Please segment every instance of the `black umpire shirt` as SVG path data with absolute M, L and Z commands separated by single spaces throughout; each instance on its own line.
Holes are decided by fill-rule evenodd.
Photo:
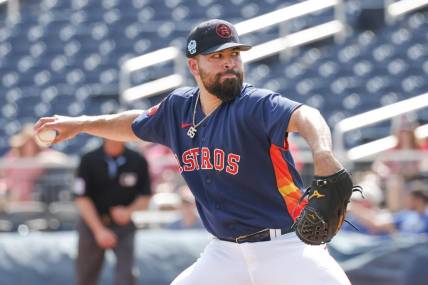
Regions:
M 150 180 L 147 161 L 141 154 L 126 147 L 122 155 L 115 157 L 111 157 L 104 153 L 102 146 L 101 147 L 82 156 L 77 172 L 76 184 L 74 188 L 74 192 L 77 197 L 87 197 L 91 199 L 100 215 L 108 214 L 111 207 L 120 205 L 126 206 L 132 203 L 139 195 L 151 195 Z

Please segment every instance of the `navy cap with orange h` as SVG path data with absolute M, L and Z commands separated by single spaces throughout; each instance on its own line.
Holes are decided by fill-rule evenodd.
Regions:
M 213 19 L 199 24 L 191 31 L 187 39 L 186 52 L 186 56 L 189 58 L 193 57 L 199 54 L 205 55 L 234 47 L 238 48 L 241 50 L 249 50 L 252 46 L 240 43 L 238 35 L 233 25 L 225 20 Z

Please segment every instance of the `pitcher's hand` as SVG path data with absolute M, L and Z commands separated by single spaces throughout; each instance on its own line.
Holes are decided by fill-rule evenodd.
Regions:
M 82 132 L 82 128 L 84 121 L 84 117 L 73 117 L 65 116 L 55 115 L 51 117 L 43 117 L 38 120 L 34 126 L 34 130 L 36 134 L 46 130 L 54 130 L 58 133 L 53 143 L 54 144 L 67 140 L 74 138 L 78 133 Z

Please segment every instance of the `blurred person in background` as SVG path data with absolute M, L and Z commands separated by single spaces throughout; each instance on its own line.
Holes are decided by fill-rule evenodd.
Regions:
M 405 201 L 406 205 L 406 209 L 395 214 L 394 217 L 394 222 L 395 228 L 399 231 L 403 233 L 421 233 L 428 234 L 428 190 L 424 184 L 420 184 L 410 191 L 407 196 Z
M 423 178 L 428 181 L 428 155 L 424 155 L 422 159 L 421 166 L 421 170 Z M 422 139 L 421 138 L 420 143 L 422 151 L 427 152 L 428 152 L 428 137 L 426 137 Z
M 31 163 L 35 164 L 35 160 L 36 158 L 42 150 L 34 138 L 32 125 L 24 125 L 20 132 L 12 136 L 9 141 L 10 149 L 3 158 L 5 168 L 2 169 L 2 185 L 3 191 L 7 196 L 7 200 L 12 201 L 26 201 L 31 200 L 31 196 L 35 182 L 43 173 L 43 169 L 40 167 L 28 167 Z
M 412 190 L 408 191 L 404 200 L 405 209 L 396 213 L 393 213 L 389 215 L 375 208 L 369 208 L 357 207 L 353 204 L 350 208 L 353 218 L 367 229 L 369 233 L 376 234 L 391 234 L 395 233 L 416 234 L 428 234 L 428 190 L 424 184 L 420 183 L 415 183 Z
M 424 151 L 428 151 L 428 137 L 426 137 L 420 140 L 420 148 Z
M 376 216 L 376 221 L 379 222 L 385 221 L 387 222 L 391 220 L 391 213 L 387 210 L 381 208 L 381 205 L 384 201 L 384 197 L 383 192 L 379 185 L 379 176 L 371 171 L 367 171 L 362 173 L 356 173 L 354 176 L 357 182 L 364 190 L 364 195 L 357 193 L 353 194 L 349 205 L 346 220 L 351 223 L 344 223 L 342 230 L 347 231 L 355 232 L 354 226 L 359 230 L 357 231 L 364 234 L 377 235 L 388 234 L 388 231 L 382 231 L 374 229 L 371 225 L 367 224 L 364 218 L 366 217 L 370 220 L 370 215 Z
M 179 174 L 177 161 L 174 156 L 170 149 L 160 144 L 147 142 L 142 142 L 138 144 L 139 148 L 139 151 L 143 153 L 149 163 L 152 186 L 155 192 L 160 192 L 157 189 L 159 185 L 161 188 L 163 183 L 170 183 L 176 186 L 177 182 L 176 180 L 181 178 Z
M 8 201 L 29 201 L 33 199 L 33 194 L 36 182 L 43 176 L 46 171 L 45 166 L 55 164 L 67 162 L 67 156 L 64 154 L 55 150 L 41 146 L 34 137 L 33 124 L 25 124 L 19 132 L 11 137 L 9 141 L 10 149 L 3 157 L 3 163 L 4 167 L 0 169 L 1 174 L 0 185 L 0 190 Z
M 397 117 L 392 121 L 391 133 L 396 139 L 396 144 L 394 148 L 381 155 L 374 161 L 372 169 L 382 178 L 385 191 L 385 195 L 387 207 L 392 211 L 400 211 L 404 206 L 402 202 L 404 197 L 409 189 L 409 184 L 413 181 L 420 178 L 422 161 L 421 151 L 424 151 L 420 146 L 416 137 L 415 130 L 418 125 L 416 115 L 412 113 L 408 113 Z
M 82 156 L 78 169 L 74 192 L 76 196 L 75 200 L 81 216 L 77 229 L 79 234 L 78 251 L 76 262 L 76 275 L 77 285 L 89 285 L 96 284 L 100 274 L 106 249 L 112 249 L 116 257 L 115 285 L 132 285 L 137 284 L 137 271 L 134 265 L 134 239 L 136 228 L 131 218 L 133 212 L 147 208 L 151 194 L 150 180 L 147 161 L 141 154 L 126 147 L 124 143 L 105 139 L 102 146 Z
M 291 140 L 289 143 L 289 149 L 293 156 L 295 163 L 296 168 L 299 172 L 303 171 L 304 165 L 303 161 L 301 157 L 301 151 L 300 151 L 298 146 L 295 142 Z
M 196 206 L 195 199 L 189 188 L 185 185 L 178 189 L 178 193 L 180 197 L 179 211 L 180 215 L 179 219 L 167 225 L 166 228 L 175 230 L 194 229 L 202 229 L 204 228 L 197 212 Z

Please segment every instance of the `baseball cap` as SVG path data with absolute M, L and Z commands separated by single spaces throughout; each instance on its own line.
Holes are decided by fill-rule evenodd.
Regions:
M 206 21 L 199 24 L 191 31 L 187 39 L 186 52 L 186 56 L 189 58 L 193 57 L 199 54 L 205 55 L 234 47 L 238 48 L 245 51 L 250 49 L 252 45 L 248 45 L 240 43 L 238 35 L 233 25 L 226 21 L 218 19 L 211 19 L 213 20 Z

